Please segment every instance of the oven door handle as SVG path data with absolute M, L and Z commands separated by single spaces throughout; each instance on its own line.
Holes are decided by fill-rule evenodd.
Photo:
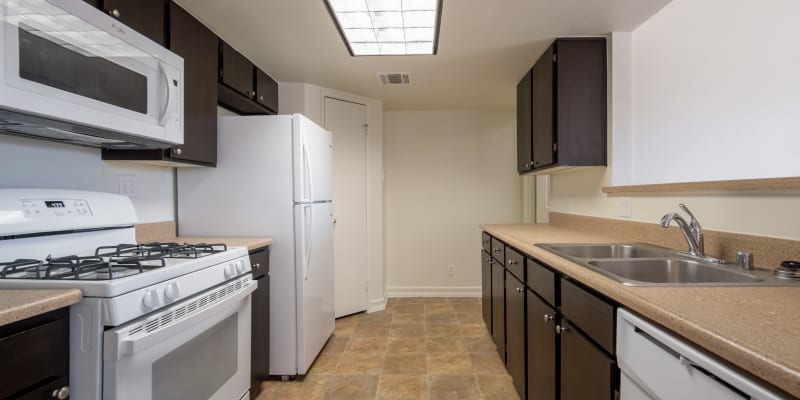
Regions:
M 164 328 L 157 329 L 149 333 L 129 335 L 130 325 L 107 331 L 104 335 L 104 361 L 118 361 L 129 355 L 136 353 L 163 342 L 166 339 L 190 330 L 202 331 L 218 323 L 236 312 L 241 306 L 242 301 L 249 296 L 257 287 L 257 281 L 249 280 L 241 290 L 222 301 L 206 308 L 183 320 L 171 324 Z M 177 304 L 171 308 L 181 306 Z

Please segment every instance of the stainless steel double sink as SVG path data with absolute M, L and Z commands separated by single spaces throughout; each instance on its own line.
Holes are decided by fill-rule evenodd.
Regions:
M 775 277 L 772 271 L 760 270 L 742 270 L 733 265 L 709 262 L 701 259 L 696 259 L 677 251 L 652 245 L 639 243 L 609 244 L 537 244 L 536 246 L 573 261 L 592 270 L 607 276 L 625 285 L 634 286 L 800 286 L 800 282 Z

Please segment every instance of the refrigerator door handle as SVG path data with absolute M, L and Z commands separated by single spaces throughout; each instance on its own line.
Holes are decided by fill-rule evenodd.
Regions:
M 310 201 L 314 201 L 313 192 L 313 181 L 309 154 L 307 145 L 304 139 L 302 145 L 303 159 L 303 176 L 304 180 L 303 185 L 304 192 L 303 194 L 307 197 L 303 200 Z
M 303 276 L 304 280 L 308 280 L 309 272 L 309 268 L 313 242 L 312 237 L 312 205 L 304 205 L 304 239 L 304 251 L 305 249 L 303 260 Z

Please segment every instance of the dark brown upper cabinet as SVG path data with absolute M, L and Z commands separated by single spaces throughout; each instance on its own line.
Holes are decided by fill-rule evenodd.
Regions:
M 218 39 L 215 34 L 175 3 L 170 3 L 169 10 L 170 32 L 169 36 L 170 50 L 184 58 L 184 143 L 165 150 L 160 149 L 140 150 L 117 150 L 103 149 L 102 154 L 103 160 L 119 160 L 138 161 L 176 166 L 189 165 L 216 166 L 217 152 L 217 111 Z
M 278 102 L 278 84 L 266 73 L 255 67 L 253 63 L 226 42 L 222 41 L 219 49 L 220 67 L 218 93 L 218 104 L 238 114 L 246 115 L 277 114 Z
M 517 86 L 517 168 L 519 173 L 537 173 L 550 174 L 577 167 L 606 165 L 607 86 L 606 61 L 606 38 L 562 38 L 555 41 L 534 64 Z
M 102 0 L 102 8 L 105 12 L 121 21 L 126 25 L 154 41 L 164 46 L 166 45 L 166 11 L 169 4 L 166 0 Z M 97 5 L 101 1 L 90 1 L 90 3 Z

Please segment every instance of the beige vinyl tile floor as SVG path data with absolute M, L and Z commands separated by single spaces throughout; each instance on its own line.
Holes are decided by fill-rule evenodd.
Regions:
M 482 320 L 480 298 L 390 298 L 385 311 L 366 314 L 359 314 L 337 320 L 335 332 L 306 376 L 293 381 L 284 382 L 273 380 L 262 382 L 262 391 L 256 400 L 446 400 L 515 400 L 519 398 Z

